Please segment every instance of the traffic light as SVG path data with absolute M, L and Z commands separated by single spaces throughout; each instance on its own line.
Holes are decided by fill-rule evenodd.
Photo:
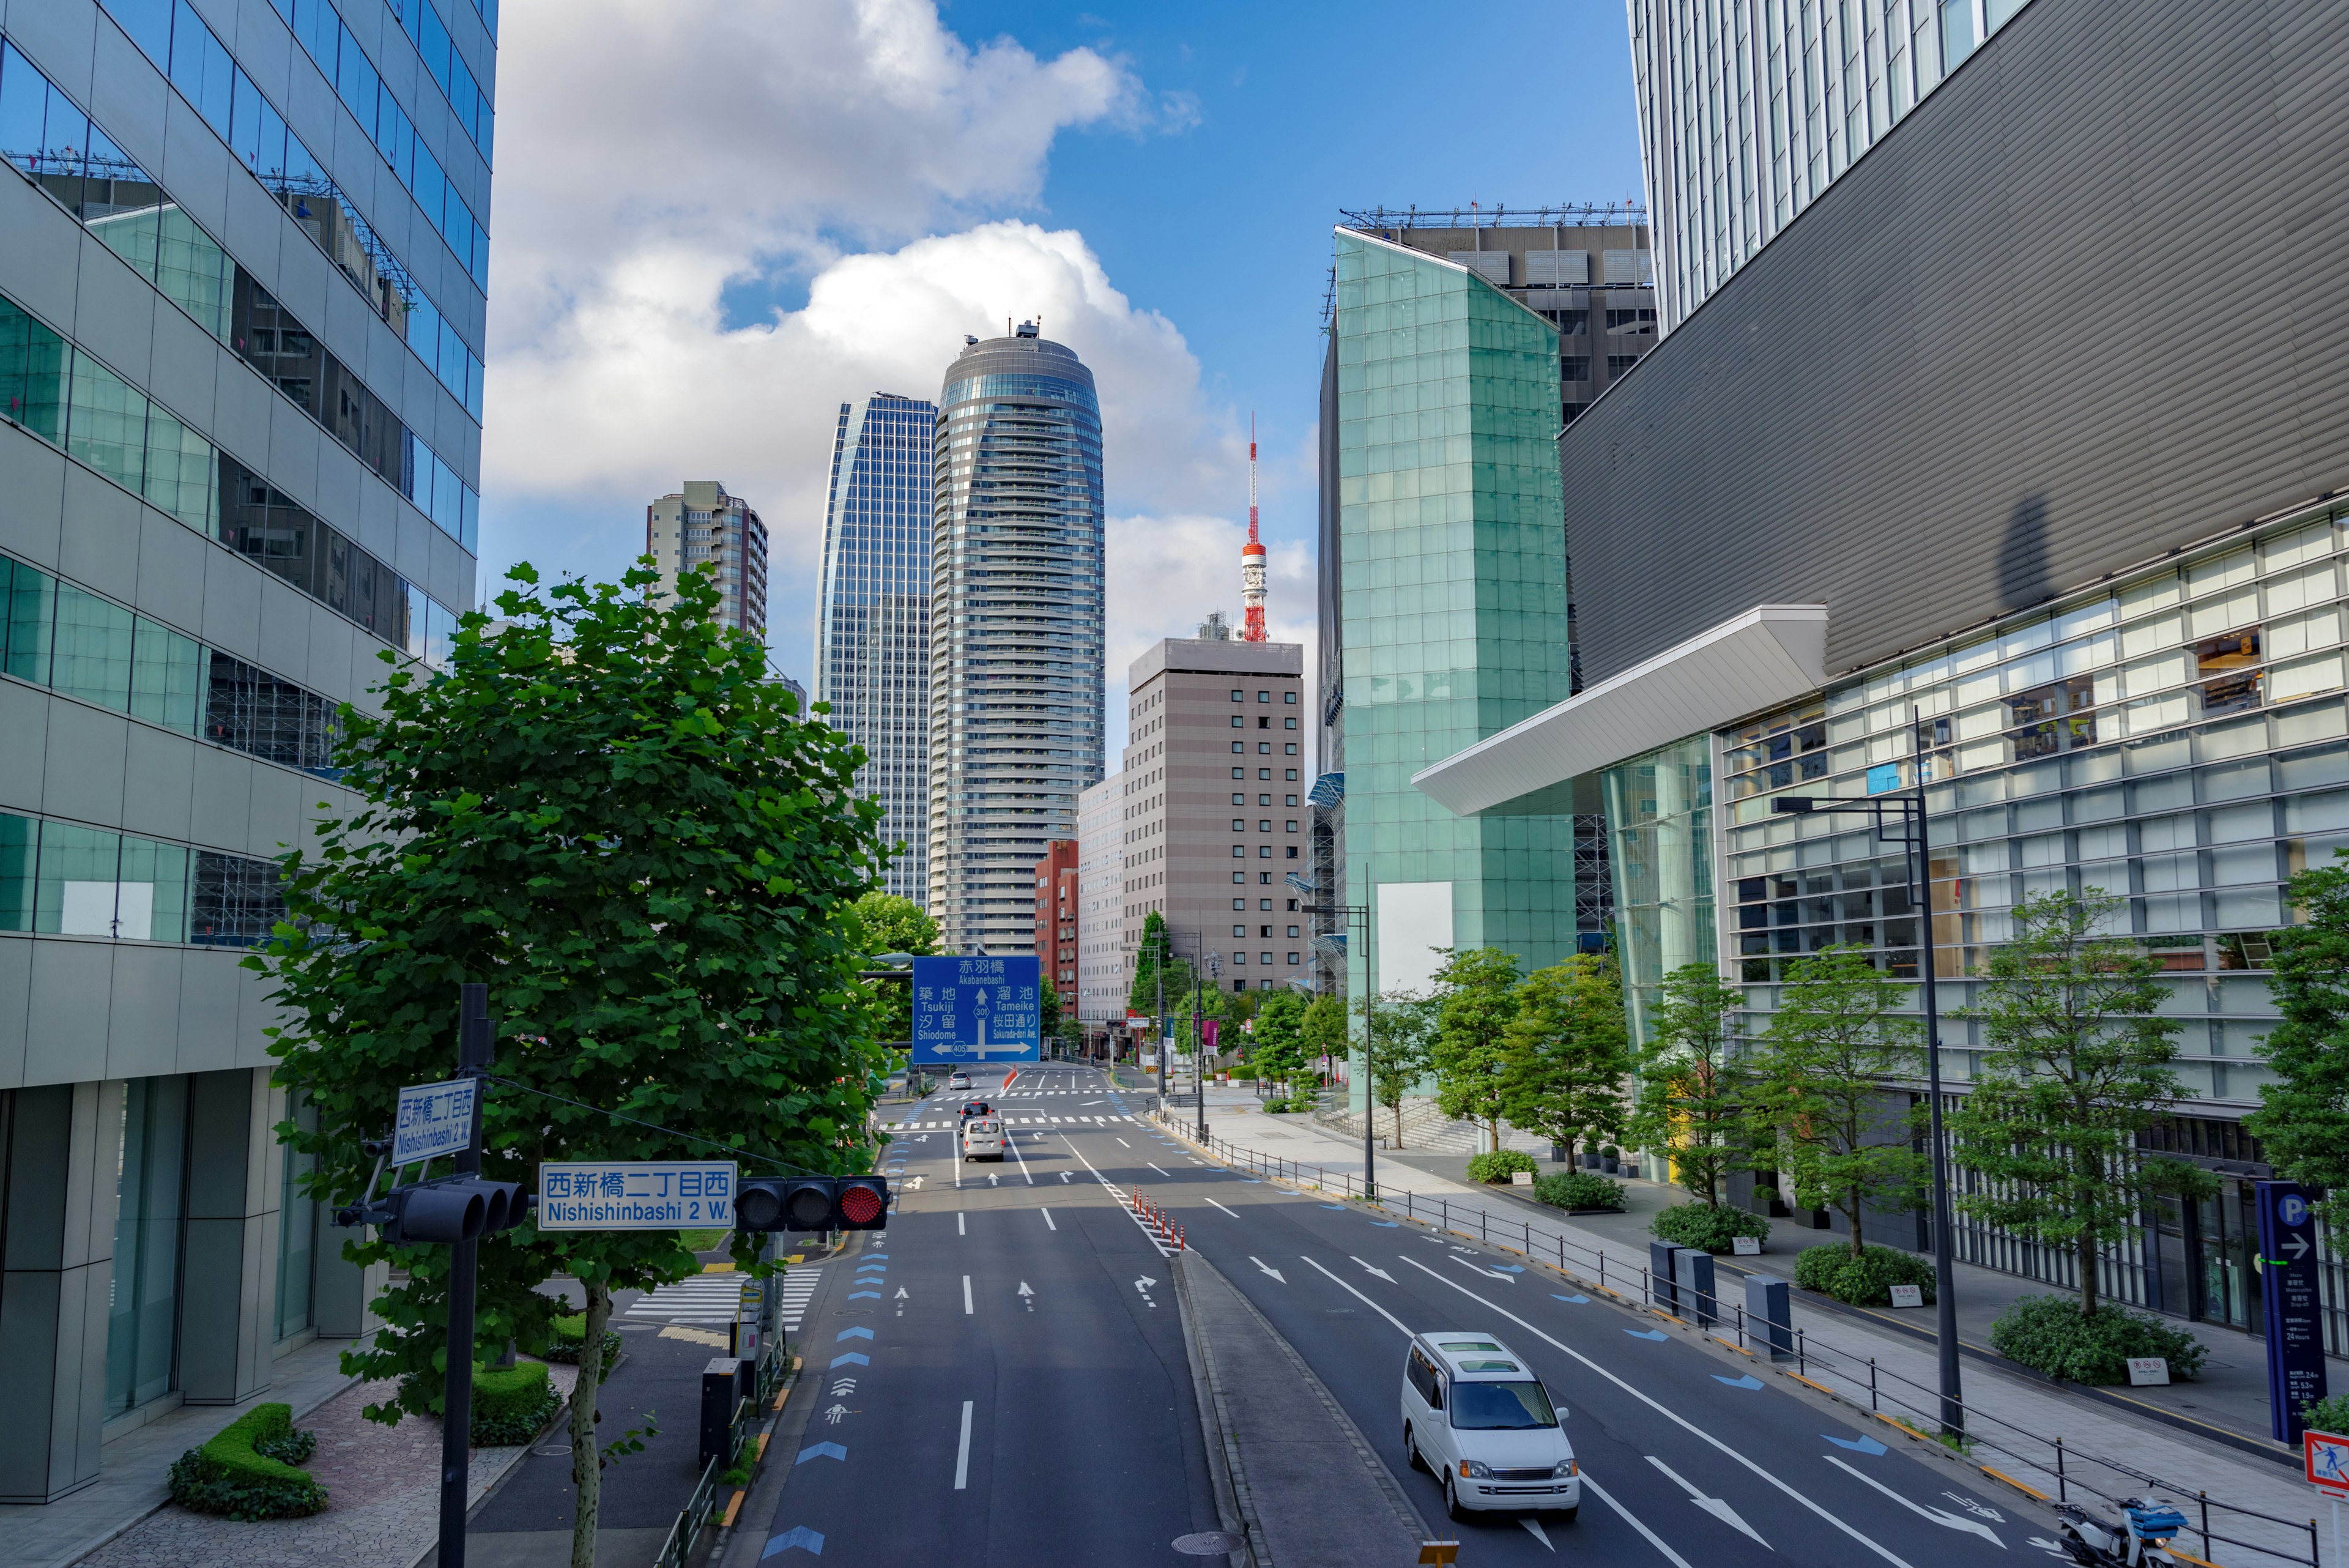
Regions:
M 838 1178 L 753 1179 L 741 1183 L 735 1205 L 736 1228 L 750 1231 L 812 1231 L 885 1229 L 889 1189 L 885 1177 L 864 1176 Z
M 517 1184 L 491 1181 L 470 1176 L 453 1176 L 392 1189 L 372 1205 L 352 1206 L 336 1213 L 337 1225 L 374 1224 L 381 1228 L 381 1240 L 395 1244 L 438 1244 L 470 1241 L 512 1230 L 525 1220 L 536 1200 Z

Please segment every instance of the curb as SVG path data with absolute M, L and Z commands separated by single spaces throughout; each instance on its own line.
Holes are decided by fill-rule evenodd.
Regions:
M 1262 1539 L 1261 1522 L 1255 1510 L 1252 1494 L 1243 1494 L 1244 1482 L 1237 1478 L 1238 1458 L 1225 1418 L 1222 1397 L 1206 1348 L 1197 1330 L 1186 1271 L 1192 1255 L 1185 1251 L 1171 1261 L 1178 1309 L 1219 1521 L 1224 1529 L 1241 1537 L 1244 1544 L 1226 1556 L 1231 1568 L 1271 1568 L 1257 1553 L 1256 1543 Z

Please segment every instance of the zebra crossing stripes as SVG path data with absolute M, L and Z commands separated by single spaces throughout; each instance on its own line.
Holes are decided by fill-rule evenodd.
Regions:
M 703 1275 L 661 1286 L 629 1305 L 623 1316 L 678 1323 L 730 1324 L 738 1319 L 745 1281 L 741 1275 L 730 1272 Z
M 811 1267 L 792 1267 L 785 1272 L 781 1285 L 779 1305 L 781 1322 L 786 1331 L 796 1331 L 802 1323 L 812 1294 L 819 1282 L 821 1265 Z
M 1133 1122 L 1136 1119 L 1130 1115 L 1108 1116 L 1058 1116 L 1038 1115 L 1006 1116 L 1002 1119 L 1015 1125 L 1075 1124 L 1083 1125 L 1105 1125 L 1110 1122 Z M 937 1121 L 908 1121 L 892 1125 L 891 1131 L 923 1131 L 951 1130 L 956 1124 Z

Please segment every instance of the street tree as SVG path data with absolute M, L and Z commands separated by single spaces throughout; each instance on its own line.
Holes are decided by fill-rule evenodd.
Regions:
M 936 922 L 913 900 L 877 890 L 866 892 L 852 905 L 860 955 L 874 961 L 885 954 L 936 955 L 939 932 Z M 886 1044 L 911 1040 L 911 985 L 889 981 L 875 987 L 876 1037 Z
M 1344 1057 L 1349 1048 L 1347 1007 L 1336 995 L 1317 996 L 1306 1008 L 1300 1022 L 1299 1035 L 1304 1055 L 1299 1067 L 1318 1073 L 1321 1060 Z
M 2276 1077 L 2261 1086 L 2261 1108 L 2244 1119 L 2278 1176 L 2331 1194 L 2349 1193 L 2349 850 L 2336 850 L 2333 864 L 2305 868 L 2292 876 L 2288 893 L 2301 922 L 2272 933 L 2269 987 L 2282 1016 L 2261 1047 Z M 2314 1205 L 2337 1241 L 2349 1227 L 2341 1198 L 2328 1195 Z
M 1958 1196 L 1959 1210 L 2043 1244 L 2074 1252 L 2082 1314 L 2092 1317 L 2097 1309 L 2097 1251 L 2107 1244 L 2135 1241 L 2150 1192 L 2199 1192 L 2216 1183 L 2197 1167 L 2137 1155 L 2138 1136 L 2168 1114 L 2184 1092 L 2176 1072 L 2178 1021 L 2158 1015 L 2166 993 L 2158 961 L 2134 941 L 2100 934 L 2123 901 L 2093 888 L 2081 897 L 2064 891 L 2027 898 L 2012 911 L 2012 940 L 1991 952 L 1976 1004 L 1952 1016 L 1979 1021 L 1986 1044 L 1971 1089 L 1950 1118 L 1953 1158 L 1986 1179 L 1981 1189 Z
M 1675 1180 L 1701 1202 L 1718 1206 L 1726 1179 L 1747 1163 L 1747 1088 L 1736 1055 L 1740 992 L 1721 982 L 1712 965 L 1692 962 L 1665 973 L 1648 1017 L 1650 1042 L 1638 1061 L 1639 1082 L 1630 1129 L 1642 1147 L 1669 1155 Z
M 1135 948 L 1136 971 L 1129 992 L 1128 1008 L 1154 1019 L 1164 1010 L 1170 1011 L 1178 998 L 1187 998 L 1192 986 L 1192 970 L 1188 962 L 1174 954 L 1164 915 L 1154 909 L 1148 914 Z
M 1571 1156 L 1578 1141 L 1596 1142 L 1621 1137 L 1625 1123 L 1624 1091 L 1631 1066 L 1618 963 L 1611 954 L 1578 954 L 1564 962 L 1535 971 L 1515 987 L 1516 1011 L 1505 1033 L 1500 1092 L 1503 1115 L 1509 1123 L 1563 1145 Z
M 1370 1043 L 1371 1096 L 1376 1105 L 1390 1109 L 1394 1122 L 1393 1147 L 1403 1147 L 1402 1102 L 1430 1071 L 1431 1050 L 1438 1024 L 1438 1003 L 1430 996 L 1408 988 L 1383 992 L 1357 1005 L 1357 1015 L 1363 1018 Z
M 1912 990 L 1875 967 L 1861 948 L 1837 945 L 1790 963 L 1777 1006 L 1750 1060 L 1754 1143 L 1759 1149 L 1776 1146 L 1781 1168 L 1791 1176 L 1795 1199 L 1806 1208 L 1832 1207 L 1846 1215 L 1853 1256 L 1862 1255 L 1865 1211 L 1911 1209 L 1922 1201 L 1930 1179 L 1930 1158 L 1913 1146 L 1917 1117 L 1888 1107 L 1888 1096 L 1921 1072 L 1920 1027 L 1897 1011 Z
M 1248 1045 L 1248 1064 L 1260 1082 L 1278 1082 L 1301 1068 L 1305 1057 L 1302 1031 L 1307 1004 L 1296 992 L 1286 991 L 1267 995 L 1256 1014 Z
M 1436 976 L 1437 1028 L 1429 1048 L 1429 1066 L 1435 1077 L 1437 1105 L 1446 1116 L 1484 1123 L 1491 1150 L 1499 1149 L 1506 1035 L 1518 1010 L 1516 991 L 1520 977 L 1516 957 L 1500 949 L 1485 947 L 1449 952 Z
M 396 666 L 381 688 L 382 712 L 341 708 L 343 783 L 362 803 L 281 862 L 287 918 L 251 965 L 269 976 L 285 1023 L 271 1031 L 278 1083 L 316 1108 L 316 1128 L 283 1122 L 278 1137 L 317 1161 L 306 1190 L 333 1205 L 357 1201 L 372 1176 L 360 1142 L 391 1132 L 399 1087 L 453 1075 L 460 982 L 485 981 L 496 1030 L 494 1081 L 485 1086 L 483 1176 L 535 1189 L 542 1160 L 716 1158 L 731 1153 L 747 1171 L 864 1171 L 874 1156 L 864 1129 L 884 1058 L 872 1037 L 852 906 L 880 869 L 879 808 L 853 791 L 862 753 L 770 679 L 759 640 L 717 626 L 715 580 L 689 573 L 664 597 L 648 562 L 615 585 L 541 584 L 527 565 L 513 568 L 494 632 L 481 611 L 463 618 L 444 674 Z M 527 1224 L 481 1244 L 477 1358 L 499 1354 L 509 1340 L 543 1353 L 559 1302 L 538 1288 L 559 1274 L 579 1281 L 587 1321 L 570 1428 L 577 1504 L 573 1563 L 592 1568 L 599 1493 L 595 1391 L 614 1290 L 652 1288 L 698 1271 L 678 1231 L 545 1232 Z M 387 1423 L 436 1407 L 446 1358 L 450 1248 L 391 1245 L 370 1231 L 343 1247 L 353 1262 L 393 1264 L 395 1280 L 371 1304 L 387 1326 L 342 1354 L 343 1370 L 397 1390 L 367 1414 Z M 757 1235 L 735 1233 L 736 1263 L 758 1272 Z

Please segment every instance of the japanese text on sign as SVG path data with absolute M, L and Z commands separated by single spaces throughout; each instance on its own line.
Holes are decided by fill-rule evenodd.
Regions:
M 541 1164 L 539 1203 L 534 1219 L 541 1231 L 601 1231 L 731 1228 L 738 1171 L 734 1161 L 699 1162 L 547 1162 Z
M 1037 1061 L 1040 1044 L 1040 971 L 1034 955 L 916 957 L 913 980 L 913 1060 L 917 1064 Z
M 403 1087 L 399 1092 L 391 1164 L 396 1167 L 455 1154 L 470 1145 L 478 1083 L 468 1078 L 447 1082 Z

